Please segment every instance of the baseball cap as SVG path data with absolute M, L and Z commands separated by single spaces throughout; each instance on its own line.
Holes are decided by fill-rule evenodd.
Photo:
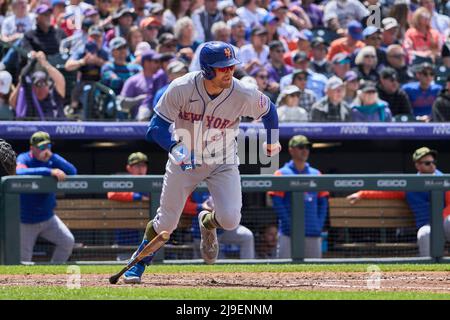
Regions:
M 163 6 L 159 3 L 152 3 L 151 6 L 150 10 L 149 8 L 149 12 L 151 15 L 155 15 L 165 10 Z
M 434 71 L 435 67 L 434 65 L 429 62 L 422 62 L 415 67 L 417 73 L 418 72 L 422 72 L 427 69 L 430 69 Z
M 139 56 L 140 55 L 144 52 L 152 49 L 149 43 L 144 41 L 137 43 L 136 49 L 134 53 L 135 56 Z
M 346 82 L 355 81 L 353 80 L 358 80 L 358 76 L 356 72 L 352 70 L 350 70 L 345 73 L 343 81 Z
M 372 81 L 364 81 L 361 85 L 359 90 L 361 90 L 361 92 L 372 92 L 377 91 L 376 86 L 376 84 Z
M 42 5 L 37 6 L 36 10 L 35 8 L 35 13 L 39 15 L 40 14 L 44 14 L 50 12 L 54 11 L 53 10 L 51 7 L 45 4 L 40 4 Z
M 362 33 L 364 39 L 365 38 L 366 38 L 378 32 L 380 32 L 380 31 L 377 27 L 373 26 L 369 26 L 365 28 Z
M 345 64 L 350 63 L 350 59 L 348 54 L 342 52 L 334 55 L 331 61 L 334 64 Z
M 157 18 L 153 17 L 148 17 L 144 19 L 140 22 L 140 28 L 143 29 L 147 28 L 149 26 L 161 26 L 161 23 Z
M 184 70 L 185 71 L 187 72 L 188 71 L 188 67 L 182 62 L 178 60 L 174 60 L 170 62 L 167 67 L 167 72 L 171 74 L 178 73 Z
M 7 71 L 0 71 L 0 93 L 7 95 L 10 90 L 10 89 L 12 82 L 12 78 L 11 74 Z
M 109 49 L 112 51 L 114 50 L 122 47 L 127 46 L 127 41 L 122 37 L 115 37 L 110 41 L 109 45 Z
M 380 73 L 380 77 L 384 79 L 398 79 L 398 75 L 396 70 L 390 67 L 386 67 L 382 69 Z
M 289 95 L 297 93 L 301 93 L 300 89 L 297 86 L 293 85 L 288 85 L 281 91 L 281 95 Z
M 314 39 L 313 37 L 313 41 L 312 39 L 311 45 L 313 48 L 323 44 L 323 45 L 327 46 L 329 45 L 327 41 L 322 37 L 315 37 Z
M 355 20 L 352 20 L 348 25 L 348 32 L 353 39 L 358 40 L 362 40 L 363 38 L 363 33 L 362 35 L 363 30 L 362 25 L 361 23 Z
M 299 51 L 295 53 L 292 58 L 293 62 L 296 63 L 303 61 L 308 60 L 308 56 L 306 52 L 300 51 Z
M 254 26 L 256 27 L 252 28 L 251 33 L 252 36 L 257 35 L 263 35 L 268 33 L 267 29 L 261 26 Z
M 305 135 L 297 135 L 295 136 L 294 136 L 289 140 L 288 145 L 289 148 L 294 148 L 300 146 L 312 146 L 312 144 Z
M 146 60 L 153 61 L 158 60 L 161 58 L 161 54 L 160 54 L 155 51 L 151 49 L 150 50 L 146 50 L 141 53 L 141 60 L 142 62 Z
M 414 151 L 412 158 L 414 162 L 418 161 L 425 156 L 431 154 L 435 158 L 437 157 L 438 153 L 436 150 L 432 150 L 427 147 L 422 147 Z
M 119 8 L 114 14 L 112 18 L 112 21 L 115 23 L 117 23 L 119 18 L 127 14 L 131 15 L 133 18 L 134 19 L 136 17 L 133 9 L 131 8 L 125 7 L 121 7 L 123 8 Z
M 270 50 L 273 50 L 281 47 L 282 48 L 284 49 L 283 43 L 281 41 L 277 40 L 275 40 L 271 41 L 268 45 Z
M 268 7 L 269 11 L 275 11 L 282 8 L 287 9 L 289 8 L 281 1 L 275 1 L 271 3 Z
M 31 78 L 32 80 L 32 84 L 35 84 L 42 81 L 47 81 L 48 79 L 47 74 L 43 71 L 36 71 L 32 74 Z
M 88 36 L 92 36 L 95 35 L 102 36 L 103 34 L 103 29 L 101 27 L 93 25 L 94 26 L 91 26 L 88 30 Z
M 307 70 L 305 69 L 296 69 L 292 74 L 292 78 L 293 80 L 297 77 L 295 76 L 302 74 L 308 76 L 309 74 Z
M 50 136 L 47 132 L 41 131 L 37 131 L 31 136 L 30 141 L 30 145 L 37 147 L 41 146 L 42 145 L 51 143 Z
M 297 33 L 297 41 L 301 39 L 302 40 L 308 41 L 311 42 L 313 38 L 313 34 L 310 30 L 306 29 L 304 29 Z
M 141 152 L 137 152 L 130 154 L 127 161 L 128 165 L 133 165 L 142 162 L 148 162 L 148 157 L 144 154 Z
M 333 90 L 338 88 L 344 85 L 343 80 L 336 76 L 332 76 L 327 82 L 325 88 L 325 90 L 333 89 Z
M 245 25 L 245 23 L 243 19 L 241 17 L 237 16 L 233 18 L 229 20 L 228 20 L 227 24 L 230 28 L 234 28 L 240 25 Z
M 395 18 L 391 17 L 386 17 L 388 18 L 384 18 L 382 21 L 383 30 L 389 30 L 391 29 L 399 26 L 398 22 Z
M 177 41 L 174 35 L 170 33 L 164 33 L 159 37 L 158 42 L 163 45 L 165 45 L 174 42 L 176 43 Z
M 264 25 L 269 24 L 273 22 L 278 22 L 279 20 L 277 16 L 276 17 L 273 13 L 269 13 L 265 15 L 261 21 L 261 24 Z

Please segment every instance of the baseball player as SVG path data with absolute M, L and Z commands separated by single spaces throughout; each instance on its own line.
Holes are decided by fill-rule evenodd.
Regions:
M 145 140 L 156 142 L 168 152 L 169 158 L 166 166 L 159 208 L 155 218 L 148 223 L 143 241 L 133 256 L 140 252 L 147 243 L 163 231 L 172 232 L 176 228 L 187 198 L 201 181 L 205 181 L 215 204 L 214 211 L 203 211 L 198 215 L 199 227 L 201 232 L 200 251 L 205 262 L 211 264 L 216 261 L 218 254 L 217 228 L 233 230 L 240 224 L 242 200 L 236 138 L 240 121 L 240 117 L 244 116 L 261 119 L 267 132 L 267 141 L 262 145 L 267 156 L 274 156 L 280 152 L 281 146 L 278 141 L 278 120 L 275 107 L 265 95 L 253 87 L 247 86 L 233 77 L 234 69 L 240 62 L 236 57 L 231 45 L 223 42 L 207 42 L 200 52 L 201 71 L 189 73 L 173 81 L 155 107 L 155 113 L 150 122 Z M 124 276 L 125 283 L 140 283 L 146 265 L 150 263 L 153 255 L 150 255 L 127 271 Z
M 74 237 L 70 231 L 62 221 L 54 214 L 53 210 L 56 205 L 56 197 L 54 193 L 40 193 L 38 194 L 20 194 L 20 200 L 21 222 L 21 261 L 29 262 L 32 260 L 33 250 L 36 239 L 40 236 L 55 244 L 56 246 L 51 259 L 51 263 L 65 263 L 71 255 L 74 244 Z M 51 151 L 51 142 L 49 134 L 42 131 L 38 131 L 33 134 L 30 140 L 30 151 L 22 153 L 17 157 L 17 164 L 16 171 L 17 175 L 29 175 L 52 176 L 59 181 L 64 181 L 67 175 L 77 175 L 77 170 L 73 165 L 62 157 L 56 154 Z

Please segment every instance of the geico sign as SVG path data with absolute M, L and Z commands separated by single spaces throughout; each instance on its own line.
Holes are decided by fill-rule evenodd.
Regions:
M 335 180 L 334 182 L 334 186 L 337 187 L 363 187 L 364 185 L 364 181 L 362 180 Z
M 62 182 L 58 182 L 57 184 L 57 188 L 60 189 L 87 189 L 88 187 L 88 182 L 86 181 L 64 181 Z
M 134 183 L 131 181 L 104 181 L 103 184 L 103 188 L 108 189 L 131 189 L 134 187 Z
M 406 180 L 398 179 L 385 179 L 381 180 L 378 180 L 377 182 L 377 186 L 380 187 L 405 187 L 407 186 L 407 182 Z
M 242 186 L 245 187 L 271 187 L 272 185 L 272 181 L 270 180 L 245 180 L 242 182 Z

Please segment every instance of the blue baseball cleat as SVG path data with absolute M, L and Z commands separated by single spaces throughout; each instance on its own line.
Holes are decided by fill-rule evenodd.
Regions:
M 145 271 L 145 267 L 149 265 L 151 262 L 153 258 L 153 254 L 152 254 L 142 260 L 135 265 L 126 272 L 125 271 L 124 278 L 124 282 L 127 284 L 140 284 L 142 275 Z M 149 242 L 148 240 L 143 240 L 142 242 L 136 251 L 132 256 L 130 260 L 130 261 L 134 259 L 143 249 Z

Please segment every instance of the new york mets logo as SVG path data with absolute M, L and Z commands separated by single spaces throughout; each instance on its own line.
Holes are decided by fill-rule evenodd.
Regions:
M 225 56 L 229 59 L 232 57 L 232 53 L 230 49 L 229 48 L 225 48 L 224 51 Z

